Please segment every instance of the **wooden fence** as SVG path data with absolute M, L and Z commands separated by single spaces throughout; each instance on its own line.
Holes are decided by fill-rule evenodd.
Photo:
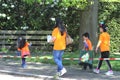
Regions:
M 25 37 L 28 41 L 28 42 L 32 42 L 32 46 L 30 48 L 33 50 L 47 50 L 51 49 L 48 43 L 47 42 L 47 35 L 52 33 L 50 32 L 52 31 L 29 31 L 15 30 L 0 30 L 0 48 L 5 48 L 10 51 L 12 51 L 16 50 L 17 40 L 19 36 Z

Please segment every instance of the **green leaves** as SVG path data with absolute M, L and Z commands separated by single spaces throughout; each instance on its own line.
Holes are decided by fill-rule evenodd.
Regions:
M 88 5 L 88 1 L 86 0 L 62 0 L 61 5 L 64 7 L 73 7 L 81 9 L 83 9 Z
M 120 0 L 99 0 L 102 2 L 120 2 Z
M 35 2 L 46 4 L 51 4 L 49 5 L 55 4 L 53 5 L 60 4 L 57 6 L 61 6 L 65 8 L 72 7 L 74 7 L 78 9 L 84 9 L 88 4 L 88 0 L 22 0 L 25 2 L 31 5 Z M 90 2 L 90 1 L 89 0 L 89 2 Z
M 31 5 L 37 0 L 22 0 L 25 2 Z M 40 1 L 41 1 L 42 0 L 40 0 Z

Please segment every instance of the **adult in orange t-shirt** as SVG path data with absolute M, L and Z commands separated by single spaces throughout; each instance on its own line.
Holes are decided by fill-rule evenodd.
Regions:
M 100 47 L 101 54 L 101 58 L 109 58 L 109 54 L 111 53 L 109 53 L 110 49 L 110 36 L 107 32 L 106 26 L 104 24 L 100 24 L 100 30 L 101 34 L 100 34 L 98 43 L 96 49 L 96 53 L 99 47 Z M 107 73 L 104 74 L 108 75 L 112 75 L 113 73 L 110 62 L 108 61 L 110 60 L 106 60 L 107 64 L 108 64 L 109 70 Z M 100 68 L 102 64 L 103 60 L 100 60 L 98 64 L 97 70 L 96 68 L 94 71 L 95 73 L 99 73 L 100 72 Z
M 52 40 L 54 44 L 53 51 L 53 56 L 54 60 L 57 65 L 58 68 L 57 71 L 56 75 L 59 76 L 61 76 L 65 74 L 66 73 L 66 69 L 63 67 L 62 60 L 62 56 L 64 53 L 65 48 L 66 50 L 66 31 L 61 20 L 58 18 L 56 20 L 56 25 L 52 33 Z

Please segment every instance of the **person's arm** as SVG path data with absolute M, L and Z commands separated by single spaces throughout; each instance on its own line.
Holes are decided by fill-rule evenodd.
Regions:
M 98 49 L 100 46 L 103 40 L 103 36 L 104 35 L 100 34 L 98 43 L 96 47 L 96 50 L 95 50 L 97 54 Z
M 56 38 L 56 34 L 57 32 L 55 28 L 52 33 L 52 38 L 50 42 L 54 42 Z
M 87 48 L 88 48 L 88 46 L 87 42 L 84 42 L 84 47 Z
M 29 46 L 32 46 L 32 42 L 31 43 L 30 41 Z
M 27 42 L 26 43 L 27 46 L 31 46 L 33 44 L 30 42 L 31 43 Z
M 21 51 L 21 49 L 19 48 L 16 49 L 19 51 Z
M 96 52 L 97 52 L 99 47 L 101 43 L 101 41 L 98 41 L 98 43 L 96 47 Z
M 84 45 L 83 50 L 84 50 L 88 49 L 88 45 L 86 41 L 83 41 Z

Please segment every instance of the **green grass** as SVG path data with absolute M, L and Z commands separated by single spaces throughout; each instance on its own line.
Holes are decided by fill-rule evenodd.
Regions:
M 27 61 L 30 62 L 39 62 L 48 64 L 52 64 L 55 65 L 55 64 L 52 58 L 53 58 L 52 53 L 46 53 L 44 54 L 40 53 L 38 54 L 32 54 L 32 56 L 38 56 L 40 57 L 32 58 L 27 58 Z M 65 52 L 63 56 L 63 58 L 79 58 L 80 52 L 81 51 L 77 51 L 75 52 Z M 113 70 L 120 71 L 120 64 L 119 63 L 120 61 L 114 60 L 116 61 L 110 61 L 110 62 L 112 66 Z M 63 64 L 66 65 L 78 65 L 79 61 L 67 60 L 63 60 Z M 101 68 L 101 69 L 106 70 L 108 69 L 108 67 L 105 61 L 104 60 Z M 120 55 L 116 54 L 111 54 L 110 57 L 113 58 L 119 58 Z M 13 58 L 15 59 L 11 58 L 4 58 L 4 60 L 8 60 L 9 59 L 14 60 L 18 61 L 16 60 L 22 60 L 19 58 Z M 95 60 L 93 62 L 93 66 L 96 67 L 98 62 L 99 61 Z M 99 56 L 99 54 L 94 54 L 94 58 L 98 58 Z M 43 59 L 45 58 L 51 58 L 49 59 Z

